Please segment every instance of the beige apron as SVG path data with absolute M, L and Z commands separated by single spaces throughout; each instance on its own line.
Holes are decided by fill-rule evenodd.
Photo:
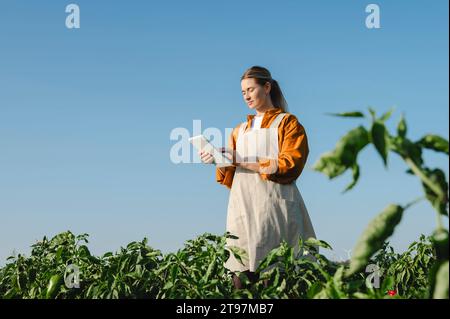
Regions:
M 227 246 L 236 246 L 246 251 L 248 259 L 243 260 L 244 266 L 231 254 L 229 259 L 225 263 L 225 267 L 234 272 L 250 270 L 255 271 L 262 260 L 271 250 L 279 246 L 283 239 L 298 252 L 298 241 L 300 236 L 305 239 L 316 236 L 302 197 L 295 183 L 287 184 L 281 184 L 262 179 L 259 173 L 237 166 L 230 191 L 227 216 L 227 231 L 240 238 L 236 239 L 227 239 Z M 246 132 L 246 121 L 240 125 L 236 145 L 236 161 L 242 161 L 246 159 L 250 162 L 260 157 L 265 158 L 278 159 L 278 126 L 286 113 L 281 113 L 273 121 L 269 128 L 263 128 Z

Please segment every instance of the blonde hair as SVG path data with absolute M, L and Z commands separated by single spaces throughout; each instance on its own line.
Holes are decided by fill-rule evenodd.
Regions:
M 269 70 L 263 67 L 259 66 L 252 66 L 244 72 L 240 80 L 251 78 L 255 79 L 258 84 L 264 86 L 267 81 L 271 84 L 270 96 L 273 103 L 275 107 L 280 108 L 284 112 L 288 112 L 288 106 L 280 87 L 277 81 L 273 79 Z

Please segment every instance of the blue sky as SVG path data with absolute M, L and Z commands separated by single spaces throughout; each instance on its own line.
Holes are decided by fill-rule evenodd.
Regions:
M 340 194 L 351 179 L 350 172 L 332 182 L 310 168 L 321 154 L 332 149 L 341 135 L 360 124 L 368 124 L 368 120 L 332 118 L 324 113 L 366 109 L 371 106 L 381 113 L 395 105 L 396 110 L 388 125 L 394 130 L 402 112 L 406 115 L 411 139 L 415 140 L 428 133 L 440 134 L 448 139 L 449 124 L 448 119 L 448 1 L 377 1 L 381 11 L 381 29 L 366 29 L 365 24 L 367 1 L 226 1 L 80 1 L 81 29 L 67 29 L 65 8 L 69 1 L 1 1 L 0 18 L 0 265 L 13 251 L 29 253 L 29 247 L 34 241 L 66 230 L 90 234 L 90 247 L 97 255 L 148 236 L 150 245 L 165 252 L 178 250 L 185 241 L 205 232 L 221 234 L 225 231 L 228 189 L 215 182 L 214 167 L 200 164 L 173 164 L 168 154 L 175 141 L 170 140 L 170 131 L 179 126 L 192 131 L 193 120 L 202 120 L 202 128 L 215 127 L 223 129 L 236 126 L 250 112 L 241 97 L 239 76 L 251 65 L 261 65 L 268 68 L 281 85 L 291 111 L 305 127 L 309 139 L 310 153 L 307 166 L 297 182 L 308 209 L 318 236 L 333 245 L 335 258 L 345 257 L 370 219 L 391 202 L 405 204 L 423 194 L 417 178 L 404 174 L 406 167 L 396 156 L 390 156 L 387 171 L 371 146 L 360 155 L 361 180 L 352 192 Z M 429 234 L 435 226 L 435 213 L 426 201 L 409 209 L 391 241 L 396 249 L 403 250 L 422 233 Z M 448 176 L 448 157 L 426 152 L 425 159 L 429 166 L 443 168 Z

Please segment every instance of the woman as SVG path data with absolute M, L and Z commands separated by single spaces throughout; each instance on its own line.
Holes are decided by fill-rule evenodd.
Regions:
M 233 166 L 216 168 L 216 180 L 230 189 L 227 217 L 227 230 L 239 239 L 227 239 L 227 246 L 236 246 L 246 251 L 248 259 L 243 259 L 241 264 L 232 254 L 224 266 L 232 271 L 234 286 L 238 289 L 243 288 L 237 272 L 244 272 L 252 283 L 258 280 L 255 273 L 260 261 L 273 249 L 279 246 L 283 239 L 298 252 L 298 243 L 299 237 L 306 239 L 315 235 L 307 210 L 295 182 L 304 168 L 309 152 L 307 138 L 304 128 L 294 115 L 287 113 L 287 104 L 280 88 L 267 69 L 259 66 L 253 66 L 246 71 L 241 78 L 241 85 L 243 97 L 249 108 L 257 113 L 247 116 L 247 121 L 236 126 L 231 135 L 230 148 L 233 152 Z M 199 152 L 200 157 L 204 163 L 213 163 L 212 154 Z

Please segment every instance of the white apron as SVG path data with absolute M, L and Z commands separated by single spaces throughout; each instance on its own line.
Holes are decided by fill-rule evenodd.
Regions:
M 231 253 L 229 258 L 225 263 L 225 267 L 233 272 L 250 270 L 254 272 L 264 257 L 273 249 L 279 246 L 283 239 L 298 252 L 298 241 L 300 236 L 305 239 L 316 236 L 302 197 L 295 183 L 287 184 L 281 184 L 262 179 L 259 173 L 237 166 L 230 191 L 227 216 L 227 231 L 240 238 L 236 239 L 227 239 L 227 246 L 236 246 L 246 251 L 248 258 L 243 260 L 244 266 Z M 243 161 L 246 157 L 250 163 L 259 157 L 263 158 L 278 159 L 278 126 L 286 113 L 281 113 L 273 121 L 269 128 L 263 128 L 246 132 L 246 121 L 240 125 L 236 145 L 236 161 Z

